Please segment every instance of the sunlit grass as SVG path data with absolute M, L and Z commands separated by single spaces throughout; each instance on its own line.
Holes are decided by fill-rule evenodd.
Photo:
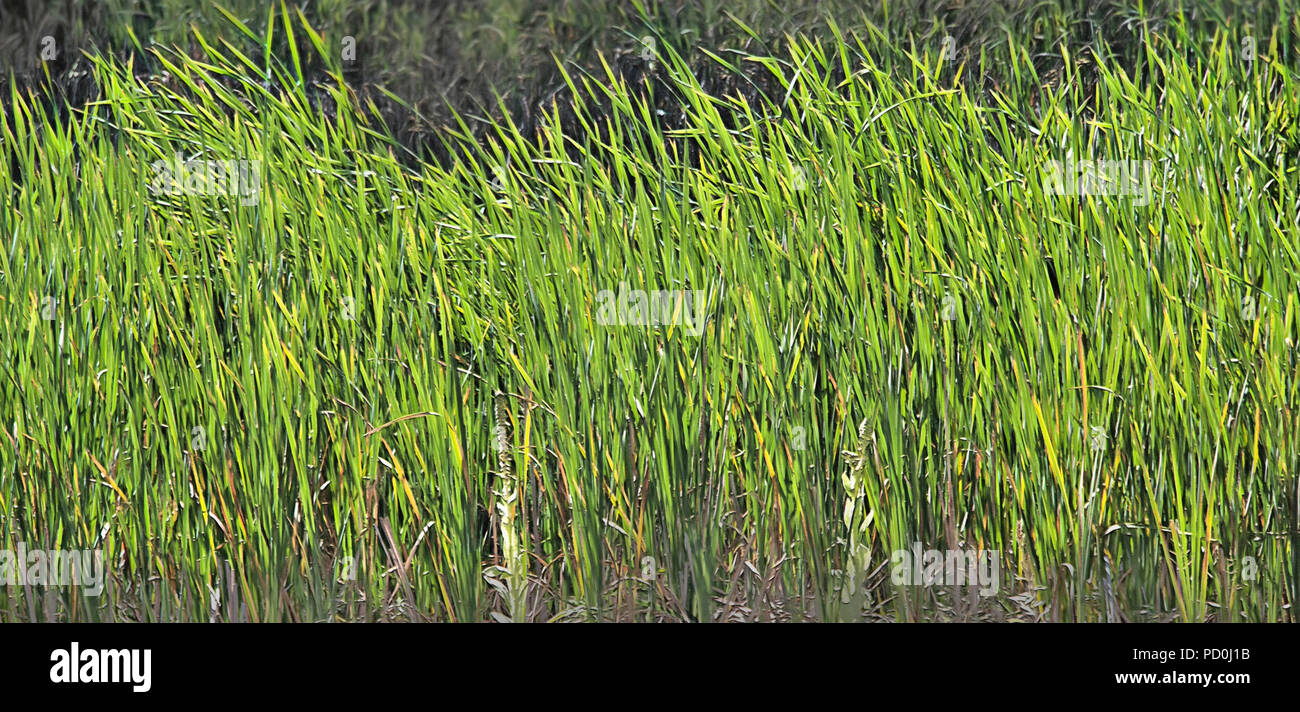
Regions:
M 1064 47 L 1065 71 L 1040 78 L 1023 39 L 952 62 L 869 27 L 827 43 L 794 37 L 780 53 L 715 56 L 724 67 L 773 75 L 780 94 L 753 103 L 706 93 L 685 60 L 665 45 L 657 56 L 680 117 L 666 130 L 652 88 L 566 71 L 577 131 L 553 121 L 535 136 L 501 122 L 484 142 L 463 122 L 463 155 L 447 165 L 405 169 L 387 129 L 343 87 L 337 61 L 299 15 L 278 9 L 263 35 L 228 19 L 262 54 L 198 36 L 199 54 L 156 53 L 167 75 L 144 79 L 112 61 L 95 62 L 102 98 L 61 123 L 16 91 L 3 127 L 0 275 L 0 426 L 0 547 L 103 548 L 112 580 L 102 598 L 0 586 L 0 618 L 101 620 L 594 620 L 862 619 L 861 602 L 872 618 L 1077 620 L 1289 620 L 1296 593 L 1298 251 L 1297 83 L 1272 34 L 1248 64 L 1232 31 L 1180 43 L 1178 23 L 1143 36 L 1136 65 L 1112 61 L 1108 46 Z M 889 555 L 913 544 L 1001 552 L 1002 593 L 977 605 L 942 588 L 890 586 Z M 705 328 L 599 323 L 597 293 L 621 287 L 706 294 Z M 1151 161 L 1152 197 L 1050 195 L 1042 177 L 1049 160 Z M 255 196 L 152 193 L 153 164 L 179 153 L 186 159 L 256 161 L 261 177 Z M 300 55 L 271 55 L 273 34 L 332 67 L 331 86 L 306 87 Z M 995 73 L 1011 79 L 978 91 L 960 77 Z

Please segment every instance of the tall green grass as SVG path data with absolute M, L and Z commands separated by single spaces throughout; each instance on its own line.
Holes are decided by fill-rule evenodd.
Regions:
M 1257 35 L 1258 57 L 1245 63 L 1236 28 L 1190 38 L 1182 21 L 1145 31 L 1120 63 L 1107 43 L 1057 47 L 1065 70 L 1038 77 L 1031 37 L 965 52 L 960 63 L 873 26 L 824 42 L 792 37 L 779 52 L 713 54 L 716 66 L 776 83 L 757 102 L 709 93 L 670 43 L 657 48 L 664 80 L 653 85 L 562 69 L 573 103 L 529 136 L 505 120 L 484 140 L 462 119 L 460 155 L 449 164 L 404 168 L 390 133 L 348 90 L 324 38 L 281 6 L 260 31 L 228 18 L 261 55 L 196 35 L 200 53 L 156 52 L 166 76 L 137 77 L 130 66 L 95 60 L 102 98 L 62 123 L 16 90 L 4 121 L 0 269 L 0 425 L 0 547 L 103 548 L 112 579 L 103 596 L 0 586 L 3 620 L 1114 620 L 1292 620 L 1296 594 L 1298 252 L 1297 77 L 1280 55 L 1297 27 Z M 889 583 L 890 554 L 913 544 L 999 551 L 1005 576 L 998 596 Z M 260 161 L 261 189 L 249 206 L 230 196 L 152 194 L 150 165 L 180 152 L 183 158 Z M 1042 178 L 1048 161 L 1073 157 L 1152 162 L 1152 198 L 1050 195 Z M 706 294 L 706 328 L 600 324 L 598 293 L 626 288 Z M 307 87 L 306 53 L 330 65 L 332 84 Z M 1002 77 L 993 87 L 962 81 L 968 75 Z M 269 52 L 281 32 L 293 54 Z

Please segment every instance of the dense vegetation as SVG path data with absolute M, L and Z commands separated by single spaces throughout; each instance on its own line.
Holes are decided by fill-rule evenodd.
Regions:
M 350 80 L 340 32 L 324 33 L 329 8 L 239 8 L 239 2 L 157 45 L 130 26 L 82 60 L 94 85 L 79 102 L 54 102 L 56 75 L 9 83 L 0 162 L 0 547 L 102 548 L 110 580 L 102 596 L 0 585 L 0 620 L 1292 620 L 1297 596 L 1300 339 L 1300 141 L 1295 8 L 1233 15 L 1209 2 L 1188 8 L 1040 3 L 1004 14 L 819 8 L 804 31 L 767 18 L 772 4 L 691 4 L 697 15 L 633 3 L 609 17 L 559 3 L 593 28 L 581 54 L 550 56 L 569 25 L 517 21 L 553 67 L 548 90 L 516 82 L 496 105 L 419 97 Z M 890 555 L 917 542 L 927 548 L 999 552 L 1002 565 L 997 595 L 946 586 L 894 586 Z M 1117 161 L 1150 171 L 1137 195 L 1054 187 L 1051 162 Z

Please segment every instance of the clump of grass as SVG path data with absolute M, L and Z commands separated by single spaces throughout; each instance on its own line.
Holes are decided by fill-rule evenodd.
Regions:
M 534 132 L 504 118 L 483 135 L 461 116 L 450 163 L 405 166 L 391 131 L 349 91 L 323 37 L 282 5 L 259 32 L 231 17 L 261 55 L 196 33 L 197 55 L 155 50 L 166 75 L 146 79 L 107 57 L 94 62 L 102 97 L 61 123 L 28 94 L 9 95 L 0 198 L 0 348 L 11 364 L 0 384 L 0 546 L 102 547 L 112 578 L 102 598 L 0 587 L 0 617 L 102 620 L 838 619 L 843 601 L 860 602 L 873 617 L 1029 619 L 1285 620 L 1296 595 L 1297 255 L 1296 83 L 1279 27 L 1246 65 L 1234 29 L 1186 42 L 1186 21 L 1143 31 L 1132 62 L 1116 62 L 1108 44 L 1060 49 L 1060 75 L 1040 77 L 1025 39 L 1016 37 L 954 65 L 936 48 L 905 46 L 886 26 L 793 39 L 782 52 L 714 55 L 722 71 L 758 67 L 777 90 L 748 101 L 706 91 L 693 64 L 667 44 L 656 51 L 659 81 L 632 85 L 606 63 L 599 73 L 562 68 L 572 114 L 554 107 Z M 911 544 L 999 551 L 1010 570 L 998 596 L 971 604 L 941 587 L 894 590 L 875 567 Z M 1049 161 L 1069 156 L 1148 161 L 1155 166 L 1152 197 L 1051 195 L 1042 176 Z M 151 166 L 178 153 L 185 159 L 258 162 L 254 195 L 150 192 Z M 597 318 L 600 291 L 684 294 L 662 320 Z M 681 115 L 666 129 L 654 102 L 668 88 Z M 309 88 L 302 65 L 323 61 L 332 80 Z M 962 82 L 997 67 L 1011 76 L 992 88 Z M 275 33 L 316 53 L 272 54 Z M 702 322 L 685 318 L 697 294 Z

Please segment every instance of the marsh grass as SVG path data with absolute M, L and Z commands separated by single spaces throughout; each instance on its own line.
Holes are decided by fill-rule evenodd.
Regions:
M 0 259 L 0 424 L 0 547 L 103 548 L 112 579 L 102 597 L 0 586 L 4 620 L 1108 620 L 1292 620 L 1296 594 L 1297 462 L 1297 96 L 1288 24 L 1258 35 L 1258 58 L 1243 64 L 1235 26 L 1187 41 L 1190 21 L 1175 14 L 1116 59 L 1106 41 L 1059 47 L 1060 71 L 1041 77 L 1026 39 L 1015 36 L 949 63 L 936 44 L 903 43 L 888 26 L 830 27 L 831 40 L 794 35 L 772 52 L 713 53 L 710 72 L 766 73 L 769 87 L 744 99 L 703 89 L 697 65 L 666 42 L 656 49 L 657 80 L 631 84 L 608 62 L 591 71 L 557 63 L 570 102 L 524 131 L 506 115 L 483 132 L 462 115 L 447 135 L 461 146 L 449 163 L 409 166 L 377 111 L 350 91 L 326 42 L 298 12 L 277 5 L 258 30 L 228 14 L 241 44 L 194 33 L 198 53 L 151 50 L 163 73 L 144 77 L 111 58 L 93 59 L 100 97 L 60 123 L 29 93 L 6 96 Z M 981 600 L 941 587 L 890 587 L 889 554 L 912 544 L 1000 551 L 1006 576 L 999 596 Z M 261 186 L 253 205 L 223 195 L 149 192 L 150 165 L 180 152 L 186 159 L 259 161 Z M 1068 156 L 1153 162 L 1150 204 L 1115 195 L 1051 195 L 1044 166 Z M 706 293 L 706 327 L 598 323 L 596 294 L 624 283 L 639 289 Z M 667 127 L 656 103 L 668 89 L 679 116 Z M 323 62 L 329 81 L 308 82 L 303 63 Z M 1002 75 L 992 88 L 962 77 Z

